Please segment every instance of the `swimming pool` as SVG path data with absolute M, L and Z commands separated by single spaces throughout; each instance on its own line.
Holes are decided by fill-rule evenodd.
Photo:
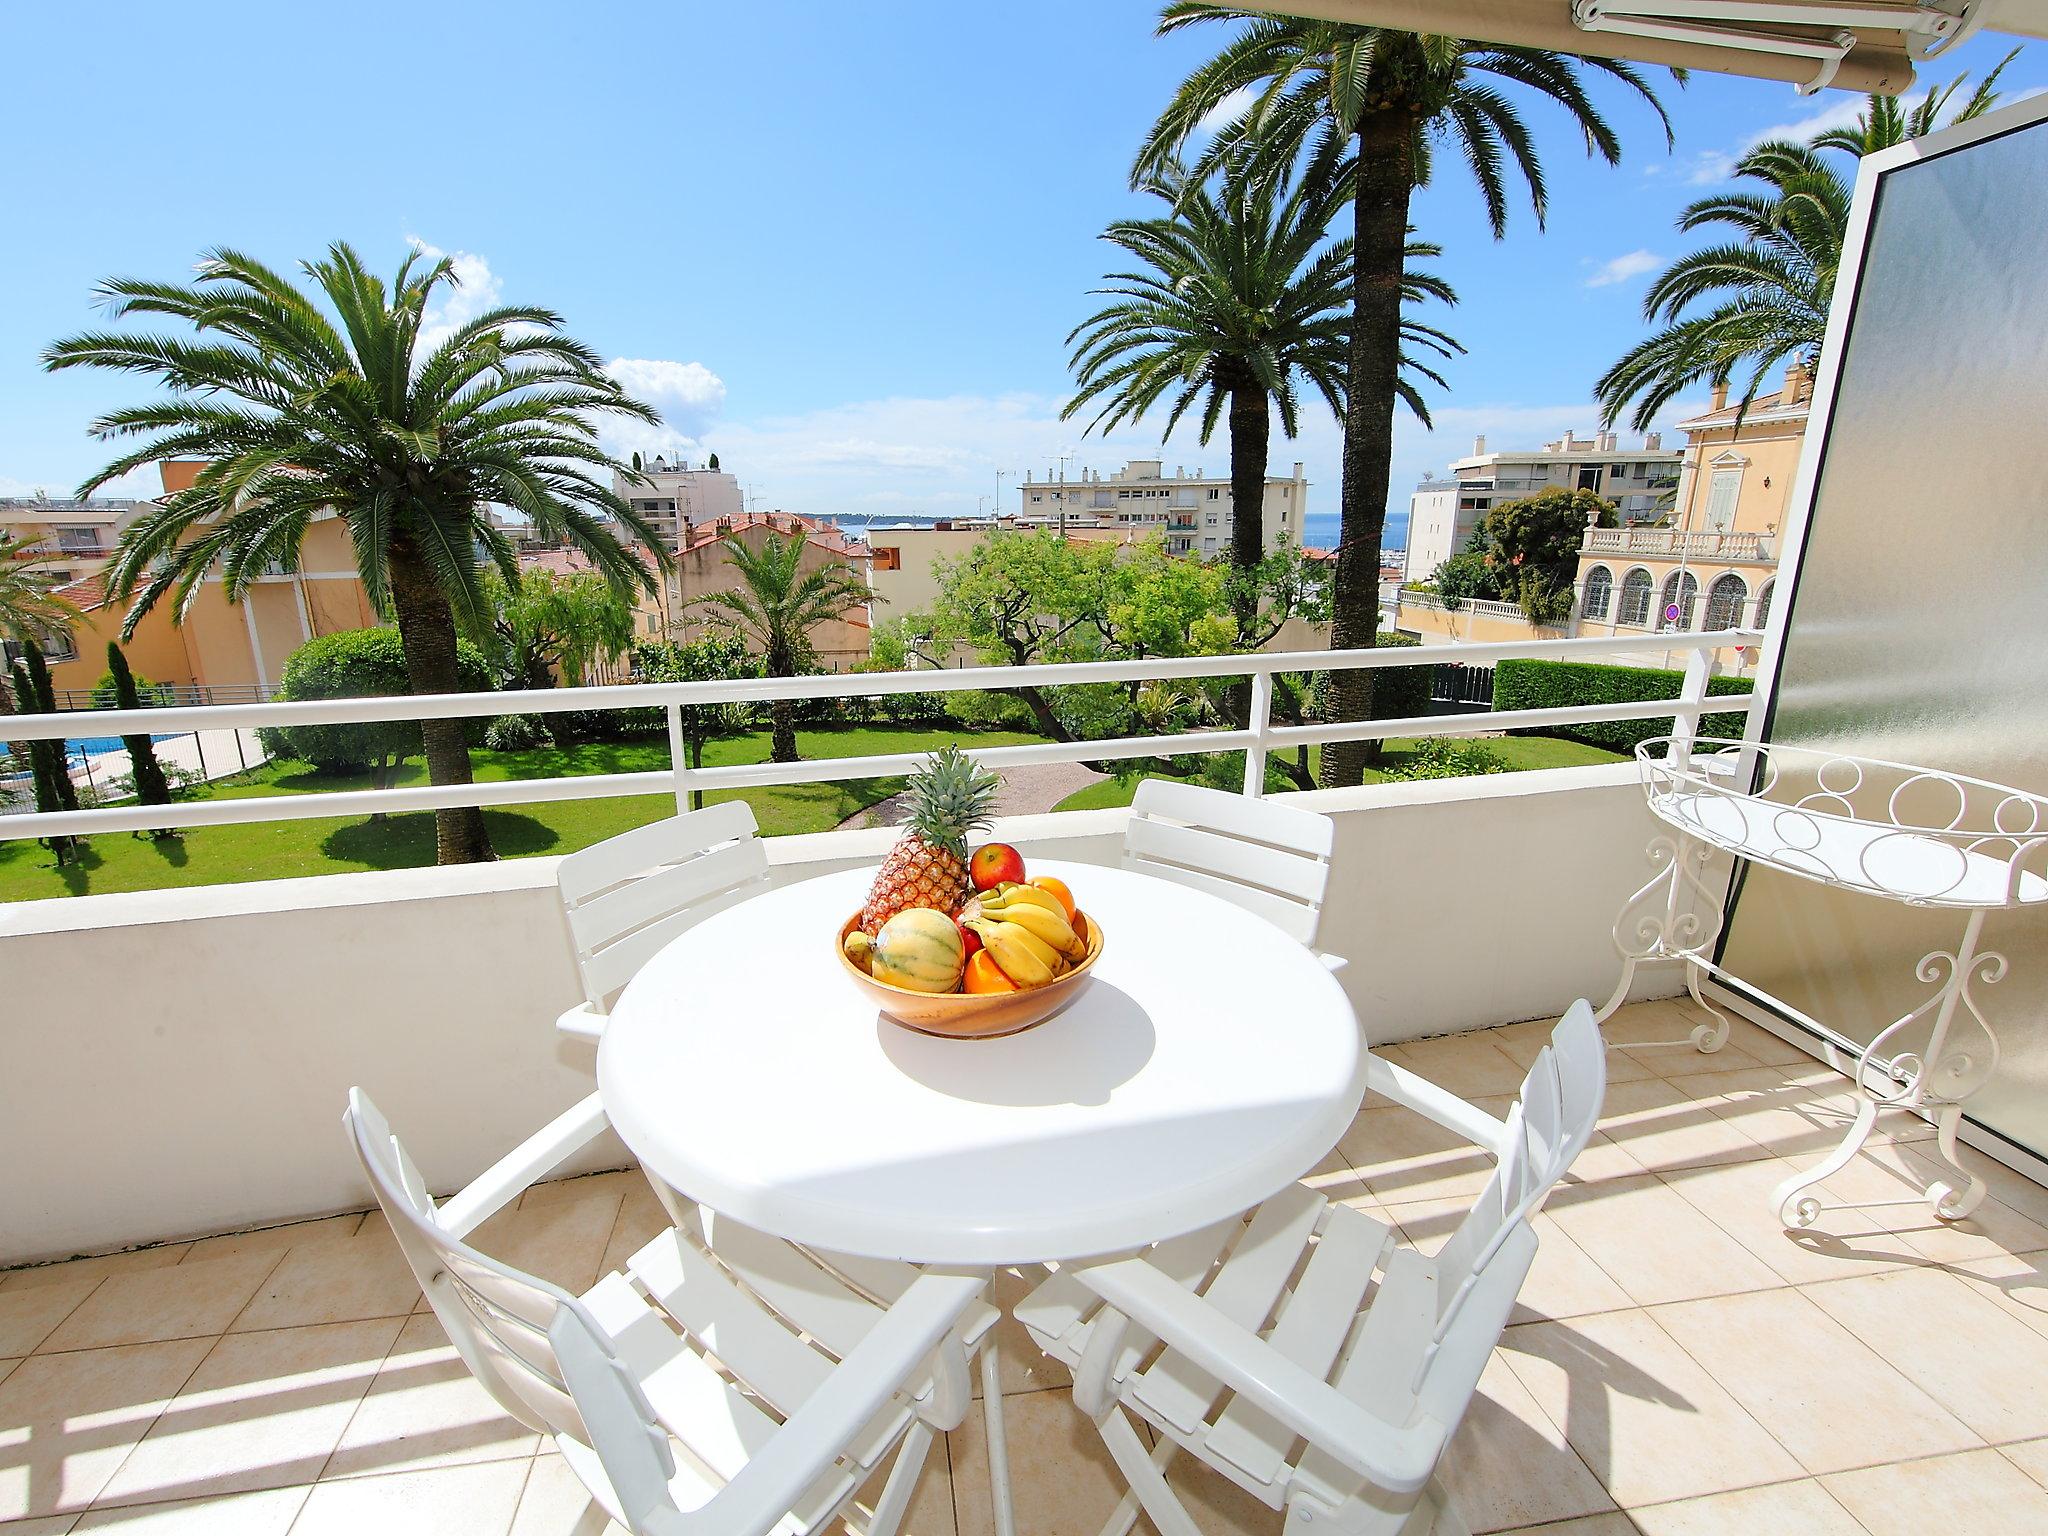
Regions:
M 107 737 L 71 738 L 66 740 L 67 753 L 73 757 L 120 751 L 123 747 L 122 739 L 116 735 Z M 152 742 L 159 742 L 173 738 L 165 734 L 155 734 L 150 737 Z M 0 740 L 0 753 L 9 750 L 9 744 Z

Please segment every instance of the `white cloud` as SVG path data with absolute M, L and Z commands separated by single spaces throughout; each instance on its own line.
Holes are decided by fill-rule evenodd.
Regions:
M 407 236 L 408 241 L 429 263 L 450 255 L 455 283 L 441 286 L 426 312 L 415 356 L 426 356 L 462 326 L 502 302 L 502 284 L 483 255 L 461 251 L 450 253 L 415 236 Z
M 155 499 L 164 493 L 158 469 L 153 463 L 133 470 L 93 491 L 94 498 L 127 499 Z M 74 496 L 77 489 L 76 480 L 58 476 L 37 480 L 26 480 L 0 475 L 0 497 L 46 496 L 53 499 L 66 499 Z
M 1619 284 L 1656 269 L 1663 259 L 1649 250 L 1640 248 L 1611 259 L 1599 266 L 1585 282 L 1587 288 L 1597 288 Z
M 1254 102 L 1256 94 L 1252 87 L 1242 86 L 1230 92 L 1203 115 L 1196 125 L 1195 132 L 1200 135 L 1211 136 L 1241 118 Z
M 659 453 L 672 459 L 701 457 L 703 432 L 720 415 L 726 396 L 726 384 L 702 363 L 658 359 L 616 358 L 605 365 L 607 371 L 633 395 L 658 409 L 663 420 L 657 425 L 615 415 L 599 420 L 599 438 L 603 446 L 617 457 L 628 458 L 636 452 L 649 459 Z
M 1682 178 L 1691 185 L 1715 185 L 1731 179 L 1742 155 L 1757 145 L 1774 139 L 1803 143 L 1824 132 L 1853 126 L 1867 107 L 1865 96 L 1843 93 L 1819 109 L 1751 132 L 1735 148 L 1698 151 L 1690 163 L 1681 168 Z M 2044 93 L 2042 88 L 2036 87 L 2001 93 L 2001 105 L 2009 105 Z M 1899 98 L 1900 110 L 1910 113 L 1925 100 L 1929 92 L 1925 88 Z M 1965 97 L 1960 93 L 1949 101 L 1948 112 L 1954 111 Z

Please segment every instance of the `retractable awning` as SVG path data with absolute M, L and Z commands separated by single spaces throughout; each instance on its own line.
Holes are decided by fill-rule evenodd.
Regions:
M 1895 94 L 1912 84 L 1916 62 L 1933 58 L 1980 30 L 2048 38 L 2048 0 L 1860 0 L 1490 0 L 1249 0 L 1253 8 L 1281 13 L 1786 81 L 1809 93 L 1827 86 Z

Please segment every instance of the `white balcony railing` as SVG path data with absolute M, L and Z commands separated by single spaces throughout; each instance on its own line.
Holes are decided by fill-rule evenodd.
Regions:
M 1728 532 L 1643 528 L 1589 529 L 1581 553 L 1735 561 L 1759 561 L 1772 559 L 1770 536 L 1749 532 Z
M 693 769 L 688 766 L 681 709 L 697 705 L 1249 676 L 1252 683 L 1248 728 L 979 749 L 970 754 L 991 769 L 1046 763 L 1118 760 L 1241 750 L 1246 753 L 1244 793 L 1262 794 L 1268 753 L 1275 748 L 1426 735 L 1463 735 L 1619 720 L 1676 718 L 1679 733 L 1692 731 L 1702 713 L 1746 713 L 1746 698 L 1706 696 L 1711 654 L 1718 648 L 1761 643 L 1756 631 L 1715 632 L 1291 653 L 1284 652 L 1067 664 L 612 686 L 116 711 L 89 711 L 8 717 L 10 741 L 411 720 L 492 717 L 512 709 L 527 713 L 659 708 L 666 712 L 673 767 L 665 771 L 251 797 L 10 816 L 0 820 L 0 840 L 627 796 L 672 790 L 679 808 L 688 808 L 691 792 L 869 778 L 911 772 L 926 754 L 906 753 Z M 1512 658 L 1593 659 L 1634 651 L 1689 654 L 1679 698 L 1528 710 L 1295 725 L 1274 724 L 1271 715 L 1274 674 L 1436 665 L 1440 660 L 1480 666 Z
M 1433 611 L 1462 613 L 1477 616 L 1529 622 L 1519 604 L 1483 599 L 1462 599 L 1454 606 L 1437 594 L 1404 590 L 1399 595 L 1400 602 L 1405 606 Z

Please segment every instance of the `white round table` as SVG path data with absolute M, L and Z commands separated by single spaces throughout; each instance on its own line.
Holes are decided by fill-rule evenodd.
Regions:
M 888 1021 L 843 976 L 831 937 L 862 900 L 873 871 L 851 870 L 772 890 L 711 917 L 667 945 L 623 991 L 604 1030 L 596 1068 L 603 1101 L 617 1131 L 651 1174 L 716 1211 L 792 1242 L 853 1255 L 974 1268 L 1090 1257 L 1144 1246 L 1243 1212 L 1313 1169 L 1347 1129 L 1363 1097 L 1367 1059 L 1346 993 L 1312 953 L 1266 921 L 1216 897 L 1122 869 L 1034 860 L 1033 873 L 1059 875 L 1107 935 L 1091 984 L 1053 1019 L 1016 1035 L 980 1041 L 929 1037 Z

